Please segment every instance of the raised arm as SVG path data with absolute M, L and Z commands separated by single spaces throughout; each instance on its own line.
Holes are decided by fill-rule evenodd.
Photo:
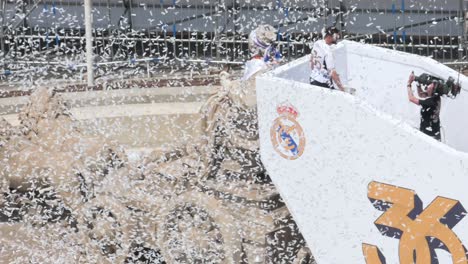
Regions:
M 418 98 L 414 96 L 412 88 L 412 83 L 414 82 L 415 78 L 414 72 L 413 71 L 410 75 L 407 86 L 407 90 L 408 96 L 409 101 L 417 105 L 420 105 L 419 99 Z M 418 85 L 418 93 L 420 89 L 421 89 Z
M 314 56 L 313 50 L 312 53 L 310 55 L 310 67 L 313 71 L 314 67 L 314 59 L 315 61 Z
M 334 83 L 336 83 L 339 89 L 344 92 L 345 91 L 344 87 L 341 82 L 340 78 L 335 69 L 332 69 L 331 72 L 331 77 Z
M 334 83 L 338 86 L 339 90 L 343 91 L 344 92 L 345 90 L 340 78 L 336 70 L 335 65 L 335 60 L 332 53 L 330 51 L 325 58 L 326 64 L 329 71 L 330 76 Z

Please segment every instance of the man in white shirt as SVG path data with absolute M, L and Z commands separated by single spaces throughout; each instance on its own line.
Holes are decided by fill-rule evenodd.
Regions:
M 344 87 L 341 82 L 340 78 L 335 69 L 335 64 L 333 56 L 331 49 L 331 45 L 335 44 L 340 37 L 339 30 L 334 27 L 328 27 L 323 34 L 323 39 L 315 42 L 312 50 L 311 59 L 311 66 L 312 72 L 310 76 L 310 83 L 313 85 L 322 87 L 327 88 L 334 89 L 334 84 L 342 91 L 344 91 Z

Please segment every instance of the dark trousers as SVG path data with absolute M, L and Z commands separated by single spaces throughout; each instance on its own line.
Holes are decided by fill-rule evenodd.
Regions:
M 334 89 L 332 85 L 331 87 L 330 85 L 326 83 L 322 83 L 312 79 L 310 81 L 311 86 L 312 85 L 317 86 L 325 88 Z
M 439 141 L 441 141 L 440 125 L 439 124 L 435 125 L 436 124 L 429 125 L 425 123 L 421 123 L 420 126 L 420 131 L 429 136 Z M 429 128 L 431 129 L 428 129 Z

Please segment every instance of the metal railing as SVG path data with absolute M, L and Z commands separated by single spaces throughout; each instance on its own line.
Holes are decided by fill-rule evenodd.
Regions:
M 274 0 L 270 1 L 252 0 L 92 0 L 94 68 L 103 72 L 116 71 L 115 66 L 130 67 L 141 64 L 146 67 L 146 74 L 161 67 L 182 67 L 192 63 L 205 64 L 223 64 L 240 65 L 249 58 L 247 43 L 247 34 L 259 24 L 268 23 L 276 27 L 283 56 L 287 61 L 310 53 L 310 45 L 325 26 L 334 25 L 341 28 L 348 39 L 354 40 L 422 55 L 450 63 L 466 61 L 467 51 L 467 22 L 468 16 L 466 0 L 386 0 L 382 1 L 362 0 Z M 1 7 L 0 45 L 3 68 L 3 78 L 10 78 L 17 69 L 37 71 L 34 67 L 42 67 L 53 75 L 73 75 L 73 71 L 84 71 L 86 44 L 83 0 L 20 0 L 14 1 L 0 0 Z

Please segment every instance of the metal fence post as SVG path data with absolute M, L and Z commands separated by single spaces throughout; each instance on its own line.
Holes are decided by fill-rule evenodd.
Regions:
M 461 60 L 464 56 L 468 56 L 468 22 L 467 24 L 468 16 L 468 0 L 460 0 L 460 18 L 461 18 L 463 22 L 461 23 L 462 31 L 461 47 L 459 48 L 463 51 L 460 57 Z
M 5 54 L 6 56 L 5 43 L 4 38 L 5 38 L 4 34 L 5 16 L 5 12 L 6 0 L 2 0 L 0 1 L 1 9 L 1 17 L 2 21 L 0 27 L 0 46 L 2 54 L 3 59 L 4 57 L 4 63 L 5 61 Z
M 93 58 L 93 47 L 92 24 L 92 0 L 85 0 L 84 2 L 85 18 L 85 25 L 86 47 L 86 51 L 87 73 L 87 83 L 88 87 L 90 87 L 94 86 L 94 81 Z
M 220 14 L 220 10 L 221 0 L 218 0 L 215 9 L 215 17 L 216 15 L 215 22 L 214 35 L 216 51 L 216 58 L 219 59 L 220 57 L 220 41 L 219 28 L 220 18 L 219 20 Z

